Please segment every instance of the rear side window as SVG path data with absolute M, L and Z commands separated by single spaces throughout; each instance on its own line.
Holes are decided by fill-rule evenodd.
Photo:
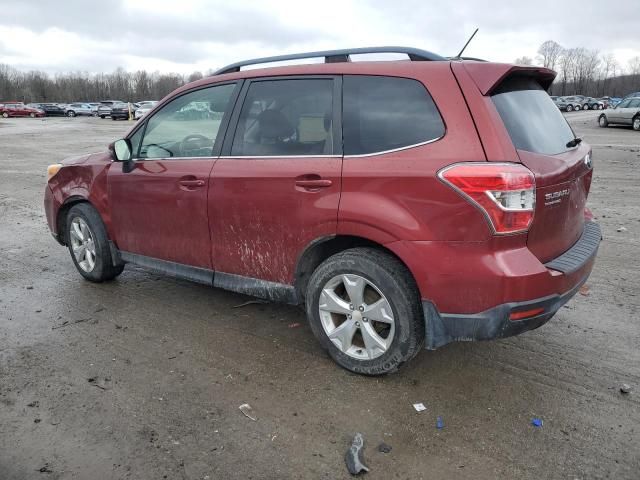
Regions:
M 231 150 L 231 155 L 244 156 L 287 156 L 310 155 L 329 155 L 333 153 L 333 79 L 293 79 L 291 80 L 279 80 L 257 81 L 251 83 L 240 115 Z
M 345 155 L 362 155 L 398 149 L 437 139 L 444 135 L 445 127 L 442 119 L 434 102 L 422 83 L 412 79 L 378 76 L 344 76 L 343 87 L 343 135 Z
M 562 114 L 539 84 L 532 79 L 520 77 L 514 77 L 505 81 L 492 95 L 493 101 L 508 132 L 514 145 L 518 149 L 542 154 L 551 155 L 562 153 L 570 148 L 566 145 L 576 137 Z

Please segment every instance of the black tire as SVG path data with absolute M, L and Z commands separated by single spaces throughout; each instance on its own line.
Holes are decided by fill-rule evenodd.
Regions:
M 3 112 L 2 115 L 3 118 L 9 118 L 9 114 L 7 112 Z
M 35 118 L 36 116 L 37 115 L 33 112 L 32 112 L 29 114 L 30 118 Z
M 567 105 L 566 110 L 568 112 L 572 112 L 574 108 L 573 107 L 572 105 Z
M 632 120 L 632 126 L 633 130 L 638 131 L 640 131 L 640 115 L 636 115 Z
M 604 114 L 601 114 L 598 120 L 598 123 L 601 128 L 605 128 L 608 127 L 608 120 Z
M 69 117 L 75 117 L 76 115 L 77 114 L 73 111 L 68 111 L 66 115 Z
M 116 122 L 117 118 L 112 116 L 111 118 L 114 122 L 115 120 Z
M 81 275 L 89 281 L 97 283 L 114 279 L 117 276 L 123 271 L 124 265 L 114 266 L 109 245 L 109 241 L 104 224 L 98 212 L 88 203 L 80 203 L 75 205 L 68 211 L 65 224 L 66 228 L 65 236 L 68 249 L 75 266 Z M 74 254 L 72 244 L 71 236 L 72 222 L 78 217 L 83 219 L 88 226 L 91 232 L 95 246 L 95 265 L 91 271 L 85 271 L 79 264 Z
M 353 248 L 334 255 L 323 262 L 314 272 L 309 281 L 306 294 L 306 310 L 312 331 L 321 344 L 328 352 L 332 359 L 342 367 L 352 372 L 367 375 L 381 375 L 394 372 L 403 364 L 411 359 L 421 350 L 425 336 L 425 326 L 418 289 L 411 274 L 401 262 L 387 253 L 371 248 Z M 389 302 L 393 314 L 395 332 L 391 343 L 385 352 L 376 358 L 363 360 L 354 358 L 343 352 L 329 339 L 320 319 L 319 304 L 322 290 L 332 278 L 342 274 L 353 274 L 362 277 L 376 285 Z
M 106 116 L 104 115 L 100 115 L 101 120 L 102 119 L 105 119 Z

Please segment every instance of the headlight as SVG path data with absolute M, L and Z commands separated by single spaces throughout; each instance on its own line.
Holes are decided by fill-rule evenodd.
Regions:
M 53 164 L 48 166 L 47 169 L 47 182 L 51 180 L 59 171 L 63 166 L 64 165 L 57 163 L 59 164 Z

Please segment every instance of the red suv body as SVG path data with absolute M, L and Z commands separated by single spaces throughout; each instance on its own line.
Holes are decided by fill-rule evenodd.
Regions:
M 371 375 L 393 371 L 425 345 L 430 350 L 452 341 L 500 338 L 542 326 L 578 290 L 592 270 L 601 234 L 585 206 L 592 178 L 591 149 L 576 137 L 545 91 L 556 74 L 548 69 L 473 61 L 438 59 L 433 61 L 343 62 L 259 69 L 217 75 L 186 85 L 168 96 L 108 152 L 69 159 L 51 167 L 44 199 L 49 228 L 60 243 L 68 245 L 79 272 L 92 281 L 114 278 L 128 262 L 231 290 L 293 304 L 304 303 L 314 333 L 340 366 Z

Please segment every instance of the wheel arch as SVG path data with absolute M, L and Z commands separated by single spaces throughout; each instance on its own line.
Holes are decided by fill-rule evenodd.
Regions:
M 300 255 L 297 261 L 294 276 L 294 284 L 298 298 L 302 304 L 306 296 L 306 290 L 311 276 L 318 266 L 328 258 L 340 252 L 357 247 L 366 247 L 381 251 L 398 260 L 407 270 L 417 288 L 417 283 L 412 271 L 404 260 L 391 250 L 382 244 L 365 237 L 353 235 L 337 235 L 318 238 L 310 243 L 303 251 Z
M 58 239 L 62 245 L 67 245 L 67 235 L 65 223 L 68 212 L 73 206 L 82 203 L 87 203 L 95 208 L 95 206 L 85 197 L 78 195 L 72 195 L 65 200 L 58 210 L 56 220 L 56 224 L 58 235 Z

